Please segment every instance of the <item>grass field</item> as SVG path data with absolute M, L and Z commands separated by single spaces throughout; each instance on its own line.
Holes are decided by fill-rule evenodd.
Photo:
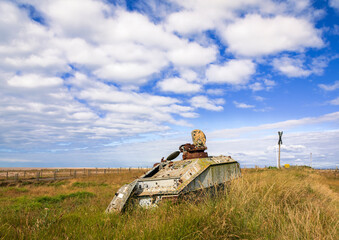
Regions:
M 144 171 L 137 170 L 119 173 L 93 176 L 54 182 L 43 182 L 0 187 L 0 239 L 339 239 L 339 176 L 333 171 L 321 171 L 309 169 L 290 169 L 286 170 L 266 169 L 244 169 L 241 178 L 233 181 L 227 189 L 217 192 L 213 198 L 208 194 L 189 201 L 184 201 L 177 203 L 165 202 L 155 209 L 145 210 L 137 208 L 124 214 L 116 214 L 106 215 L 104 212 L 115 192 L 121 185 L 129 182 L 141 175 Z

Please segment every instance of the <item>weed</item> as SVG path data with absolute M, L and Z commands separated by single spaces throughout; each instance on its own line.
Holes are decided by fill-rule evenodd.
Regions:
M 59 187 L 67 184 L 69 182 L 67 181 L 58 181 L 54 182 L 48 183 L 48 187 L 49 186 Z
M 29 191 L 28 189 L 19 187 L 8 187 L 4 189 L 3 192 L 7 192 L 12 191 L 18 193 L 25 193 Z

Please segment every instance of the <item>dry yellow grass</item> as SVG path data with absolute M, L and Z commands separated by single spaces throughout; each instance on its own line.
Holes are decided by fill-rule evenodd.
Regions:
M 226 189 L 215 192 L 212 197 L 210 193 L 174 204 L 170 202 L 163 202 L 157 209 L 145 210 L 137 208 L 129 210 L 124 214 L 117 214 L 107 215 L 103 212 L 113 197 L 114 192 L 123 184 L 131 181 L 142 174 L 141 170 L 115 174 L 109 174 L 40 185 L 33 185 L 9 187 L 1 187 L 0 192 L 0 239 L 339 239 L 339 194 L 335 187 L 338 183 L 338 177 L 331 173 L 325 173 L 309 169 L 272 170 L 262 169 L 247 169 L 242 171 L 243 177 L 233 181 Z

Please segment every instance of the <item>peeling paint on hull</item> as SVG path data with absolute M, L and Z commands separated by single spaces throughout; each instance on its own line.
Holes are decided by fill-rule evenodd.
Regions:
M 121 212 L 128 203 L 131 197 L 135 199 L 140 206 L 147 208 L 156 206 L 162 199 L 169 198 L 175 199 L 183 195 L 193 191 L 210 188 L 210 187 L 223 184 L 233 179 L 241 176 L 240 164 L 228 156 L 219 156 L 215 157 L 200 158 L 170 162 L 166 162 L 156 166 L 147 173 L 131 183 L 122 187 L 115 195 L 112 201 L 106 210 L 107 213 L 115 211 L 116 212 Z

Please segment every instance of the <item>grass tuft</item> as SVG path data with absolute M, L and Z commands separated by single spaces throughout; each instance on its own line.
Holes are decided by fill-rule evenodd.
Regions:
M 127 209 L 126 214 L 104 214 L 105 210 L 118 188 L 123 184 L 131 181 L 142 174 L 141 170 L 89 177 L 87 182 L 75 181 L 71 180 L 60 187 L 52 188 L 47 185 L 36 186 L 32 185 L 27 186 L 27 192 L 1 189 L 2 193 L 7 192 L 0 197 L 0 239 L 50 239 L 52 235 L 54 239 L 338 239 L 339 233 L 339 205 L 338 178 L 336 174 L 317 171 L 307 168 L 298 168 L 294 169 L 242 169 L 243 177 L 232 181 L 226 188 L 191 196 L 177 203 L 166 201 L 162 202 L 157 208 L 147 210 L 136 207 Z M 74 192 L 74 188 L 90 188 L 91 192 Z
M 83 188 L 91 187 L 102 186 L 106 187 L 109 185 L 105 183 L 88 182 L 75 182 L 71 185 L 74 187 Z

